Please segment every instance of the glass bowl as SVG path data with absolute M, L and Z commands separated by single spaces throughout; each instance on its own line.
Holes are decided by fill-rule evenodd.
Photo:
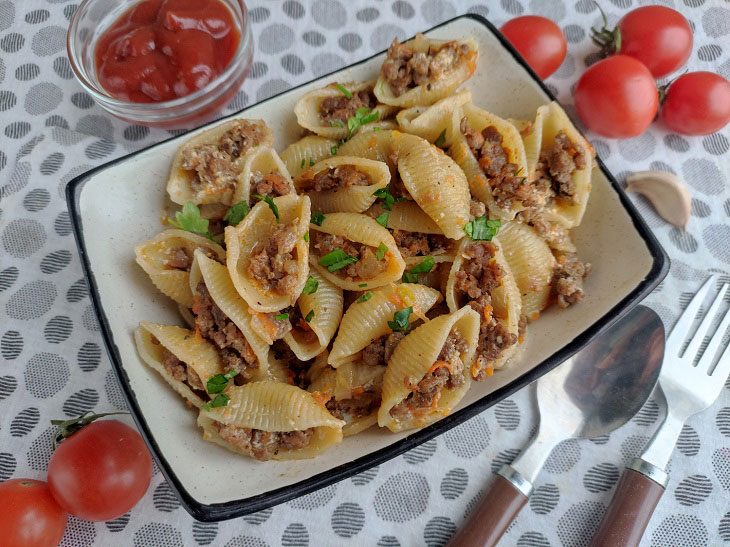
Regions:
M 251 65 L 253 54 L 253 40 L 248 13 L 243 0 L 221 0 L 230 10 L 240 35 L 238 47 L 229 66 L 206 86 L 189 95 L 175 99 L 156 103 L 136 103 L 114 98 L 100 85 L 96 73 L 94 54 L 97 41 L 114 22 L 139 0 L 83 0 L 77 9 L 70 23 L 67 36 L 67 52 L 73 72 L 81 85 L 104 110 L 121 119 L 136 124 L 169 128 L 184 127 L 198 124 L 213 118 L 215 114 L 230 102 L 247 75 Z

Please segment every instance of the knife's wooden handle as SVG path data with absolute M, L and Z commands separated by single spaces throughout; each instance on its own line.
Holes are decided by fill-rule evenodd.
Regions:
M 598 530 L 591 543 L 591 547 L 634 547 L 638 546 L 654 510 L 665 490 L 665 487 L 639 472 L 628 468 L 624 471 L 613 498 L 602 521 Z
M 448 544 L 448 547 L 471 547 L 494 546 L 527 502 L 528 498 L 504 477 L 497 475 L 460 528 Z

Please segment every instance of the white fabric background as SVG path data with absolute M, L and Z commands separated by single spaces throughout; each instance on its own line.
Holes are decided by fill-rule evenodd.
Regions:
M 93 409 L 100 412 L 124 407 L 91 310 L 62 194 L 66 182 L 90 167 L 169 136 L 167 132 L 125 124 L 106 116 L 74 82 L 65 55 L 65 29 L 76 5 L 72 0 L 0 0 L 0 399 L 0 481 L 15 477 L 43 478 L 51 448 L 50 419 Z M 536 415 L 526 389 L 478 417 L 394 460 L 341 483 L 258 514 L 219 524 L 196 523 L 180 506 L 159 472 L 145 497 L 130 513 L 111 522 L 92 524 L 71 519 L 62 545 L 197 546 L 442 545 L 455 529 L 493 471 L 516 455 L 536 426 Z M 403 38 L 466 11 L 483 14 L 498 25 L 517 14 L 538 13 L 558 21 L 569 42 L 568 58 L 547 83 L 572 114 L 570 88 L 596 55 L 586 30 L 600 21 L 598 11 L 590 0 L 506 0 L 477 3 L 441 0 L 377 1 L 316 0 L 260 1 L 248 1 L 256 43 L 255 65 L 228 113 L 384 49 L 395 34 Z M 670 275 L 648 300 L 669 327 L 709 270 L 726 274 L 730 269 L 730 130 L 701 138 L 680 138 L 655 125 L 642 137 L 618 142 L 589 135 L 597 151 L 620 180 L 630 171 L 654 168 L 676 172 L 689 183 L 693 194 L 692 218 L 686 232 L 673 228 L 657 217 L 643 198 L 632 198 L 673 259 Z M 538 547 L 586 545 L 610 498 L 624 464 L 636 454 L 658 425 L 664 409 L 652 399 L 632 422 L 608 437 L 563 444 L 555 451 L 538 480 L 531 500 L 501 544 Z M 730 544 L 730 383 L 715 405 L 686 425 L 671 464 L 671 482 L 647 530 L 643 545 L 690 546 Z M 717 71 L 730 78 L 730 4 L 717 0 L 668 0 L 694 25 L 695 45 L 689 69 Z M 626 9 L 645 3 L 632 0 L 602 2 L 613 23 Z

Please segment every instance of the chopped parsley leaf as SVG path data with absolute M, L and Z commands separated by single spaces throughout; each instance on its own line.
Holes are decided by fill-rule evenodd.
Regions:
M 441 149 L 445 143 L 446 132 L 445 128 L 439 135 L 436 139 L 433 144 Z
M 322 224 L 325 218 L 324 214 L 320 212 L 315 212 L 311 214 L 311 218 L 310 222 L 318 226 L 322 226 Z
M 263 196 L 259 194 L 255 194 L 254 197 L 259 200 L 266 202 L 274 215 L 278 223 L 280 221 L 280 217 L 278 208 L 272 196 Z
M 338 248 L 319 259 L 319 265 L 327 268 L 329 272 L 334 272 L 346 267 L 359 261 L 358 258 L 345 253 L 342 249 Z
M 379 111 L 371 109 L 367 107 L 362 107 L 357 109 L 354 116 L 349 117 L 347 121 L 348 135 L 348 139 L 352 137 L 361 126 L 377 121 L 379 118 Z
M 304 168 L 305 164 L 305 158 L 302 158 L 300 166 L 302 168 Z
M 311 166 L 315 165 L 315 163 L 313 159 L 311 158 L 309 158 L 309 166 Z
M 309 242 L 309 232 L 305 232 L 303 238 L 305 242 Z
M 390 213 L 387 211 L 380 215 L 375 219 L 380 225 L 386 228 L 387 228 L 387 225 Z
M 406 283 L 418 283 L 419 279 L 418 275 L 422 273 L 427 273 L 431 271 L 435 263 L 433 256 L 429 255 L 424 258 L 420 263 L 414 266 L 409 270 L 403 274 L 402 281 Z
M 238 371 L 234 369 L 224 374 L 217 374 L 213 376 L 207 381 L 206 385 L 206 389 L 209 394 L 214 394 L 221 393 L 226 387 L 231 379 L 237 375 Z
M 367 287 L 367 283 L 362 283 L 358 285 L 360 289 L 361 288 L 365 288 Z
M 310 323 L 314 317 L 315 313 L 314 310 L 310 310 L 310 311 L 305 317 L 305 322 Z
M 358 303 L 362 303 L 367 301 L 373 296 L 373 292 L 368 291 L 360 296 L 356 301 Z
M 352 99 L 353 97 L 352 93 L 345 88 L 345 87 L 338 83 L 334 86 L 348 99 Z
M 381 261 L 384 257 L 386 253 L 388 250 L 387 246 L 382 242 L 381 241 L 376 251 L 376 256 L 377 260 Z
M 486 216 L 482 216 L 467 223 L 464 227 L 465 232 L 473 241 L 491 241 L 492 239 L 497 233 L 501 225 L 501 220 L 489 220 Z
M 237 203 L 230 208 L 228 210 L 223 218 L 229 225 L 234 226 L 238 225 L 246 216 L 250 210 L 248 203 L 246 201 L 242 201 Z
M 308 278 L 302 291 L 302 295 L 307 295 L 312 294 L 316 292 L 318 288 L 318 282 L 315 278 L 310 275 Z
M 391 211 L 394 203 L 408 200 L 404 197 L 395 198 L 390 192 L 390 183 L 383 188 L 376 190 L 373 195 L 383 200 L 382 207 L 387 211 Z
M 209 410 L 212 408 L 224 407 L 227 406 L 230 400 L 229 396 L 223 393 L 219 393 L 215 398 L 204 405 L 205 410 Z
M 275 318 L 276 321 L 285 321 L 289 319 L 289 314 L 287 313 L 283 313 L 276 315 Z
M 409 320 L 410 316 L 413 311 L 413 307 L 408 307 L 406 308 L 395 312 L 394 316 L 393 321 L 388 321 L 388 326 L 395 332 L 400 332 L 407 333 L 410 328 L 410 324 Z
M 332 127 L 335 127 L 344 128 L 344 127 L 343 123 L 339 120 L 334 120 L 329 122 Z
M 337 155 L 338 149 L 337 145 L 333 145 L 330 149 L 331 155 Z
M 187 201 L 181 211 L 175 212 L 175 219 L 168 219 L 169 224 L 176 228 L 201 235 L 215 241 L 209 231 L 209 221 L 201 216 L 199 209 L 196 204 L 191 201 Z

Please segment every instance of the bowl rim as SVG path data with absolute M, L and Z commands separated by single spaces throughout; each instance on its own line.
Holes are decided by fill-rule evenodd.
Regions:
M 227 89 L 225 84 L 235 77 L 242 64 L 246 64 L 248 56 L 245 51 L 253 44 L 252 29 L 250 25 L 250 15 L 244 0 L 232 0 L 240 6 L 242 16 L 240 20 L 241 25 L 239 42 L 233 57 L 225 70 L 203 87 L 194 92 L 187 95 L 166 101 L 143 103 L 127 101 L 114 97 L 103 90 L 101 86 L 94 85 L 87 76 L 88 72 L 83 67 L 83 63 L 73 53 L 72 42 L 76 41 L 75 32 L 82 9 L 98 0 L 83 0 L 76 9 L 69 23 L 66 35 L 66 52 L 74 77 L 84 90 L 92 95 L 95 101 L 104 103 L 104 111 L 107 106 L 117 109 L 121 108 L 138 114 L 148 111 L 160 112 L 173 111 L 178 108 L 186 106 L 195 110 L 207 106 L 207 101 L 195 106 L 196 101 L 204 100 L 210 96 L 215 97 L 217 92 Z M 239 19 L 236 13 L 231 13 L 235 20 Z M 133 7 L 132 2 L 127 9 Z
M 79 206 L 80 195 L 86 182 L 94 175 L 132 157 L 169 141 L 184 137 L 188 131 L 94 168 L 74 178 L 67 184 L 65 192 L 76 243 L 79 251 L 93 306 L 113 369 L 133 418 L 165 477 L 188 512 L 199 521 L 214 522 L 235 518 L 268 508 L 333 484 L 391 459 L 439 435 L 473 417 L 536 380 L 580 350 L 640 302 L 662 281 L 669 271 L 669 257 L 627 196 L 616 179 L 597 156 L 597 165 L 616 193 L 653 260 L 651 269 L 632 291 L 592 325 L 568 344 L 539 363 L 525 374 L 467 406 L 412 434 L 381 449 L 293 484 L 246 498 L 219 503 L 207 504 L 197 501 L 183 486 L 157 445 L 131 388 L 102 305 L 94 275 L 85 246 Z M 552 101 L 557 100 L 517 51 L 492 23 L 478 14 L 465 14 L 450 19 L 425 31 L 429 32 L 460 19 L 472 19 L 486 27 L 525 69 Z M 289 89 L 255 104 L 261 104 L 275 100 L 281 95 L 330 76 L 335 73 L 364 63 L 381 54 L 386 50 Z M 242 114 L 254 105 L 250 105 L 224 118 Z M 189 131 L 194 131 L 221 121 L 216 120 Z

